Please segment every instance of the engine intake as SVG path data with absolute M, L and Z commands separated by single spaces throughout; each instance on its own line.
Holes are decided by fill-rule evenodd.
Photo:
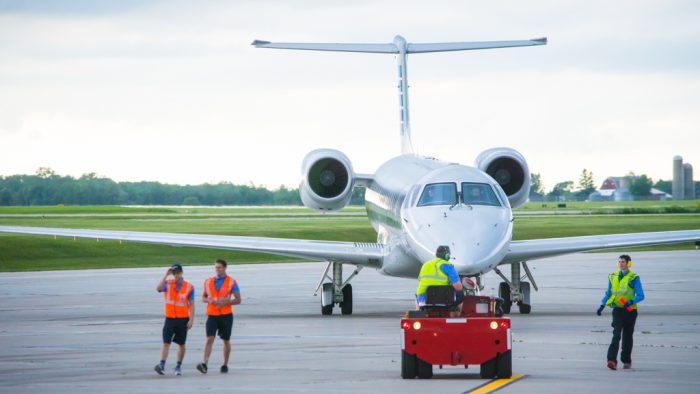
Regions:
M 355 177 L 351 163 L 347 156 L 340 151 L 329 149 L 319 149 L 311 152 L 305 157 L 302 167 L 302 181 L 300 187 L 300 193 L 302 201 L 306 207 L 318 210 L 338 210 L 344 208 L 349 202 L 352 195 L 352 189 Z
M 502 148 L 492 148 L 481 153 L 477 158 L 475 162 L 475 166 L 489 175 L 499 184 L 507 196 L 510 204 L 512 208 L 516 208 L 526 202 L 529 196 L 530 184 L 530 177 L 529 168 L 523 155 L 511 148 L 500 147 Z

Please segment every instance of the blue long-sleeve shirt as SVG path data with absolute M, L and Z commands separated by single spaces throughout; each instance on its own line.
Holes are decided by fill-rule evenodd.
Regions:
M 645 298 L 644 292 L 642 286 L 641 280 L 639 276 L 629 282 L 629 286 L 634 289 L 635 295 L 631 301 L 634 304 L 638 303 L 644 300 Z M 611 295 L 611 288 L 612 284 L 609 279 L 607 289 L 603 298 L 600 305 L 605 305 L 607 301 Z M 620 271 L 618 273 L 620 281 L 624 277 L 623 273 Z M 615 304 L 613 307 L 617 307 Z

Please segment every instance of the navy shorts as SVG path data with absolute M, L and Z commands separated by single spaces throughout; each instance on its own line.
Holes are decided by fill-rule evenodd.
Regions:
M 206 322 L 206 336 L 211 337 L 216 336 L 218 330 L 219 337 L 223 340 L 228 341 L 231 337 L 233 321 L 233 314 L 227 314 L 225 315 L 217 315 L 213 316 L 209 315 Z
M 184 345 L 186 341 L 188 329 L 187 328 L 187 324 L 190 318 L 166 318 L 163 329 L 163 342 L 169 344 L 173 342 L 180 345 Z

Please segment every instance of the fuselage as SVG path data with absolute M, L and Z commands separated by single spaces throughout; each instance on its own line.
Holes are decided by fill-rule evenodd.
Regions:
M 437 245 L 449 245 L 453 256 L 451 260 L 460 275 L 476 275 L 489 271 L 501 261 L 506 253 L 512 236 L 512 212 L 506 196 L 496 181 L 484 172 L 472 167 L 411 155 L 401 155 L 386 162 L 375 172 L 373 182 L 366 188 L 365 197 L 368 217 L 378 236 L 378 242 L 385 245 L 386 252 L 380 272 L 387 275 L 416 278 L 423 262 L 434 258 Z

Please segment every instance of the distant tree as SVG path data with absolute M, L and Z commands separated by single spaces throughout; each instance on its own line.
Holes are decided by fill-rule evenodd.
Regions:
M 651 193 L 651 189 L 653 184 L 652 179 L 643 174 L 639 176 L 634 178 L 630 185 L 629 189 L 630 193 L 634 196 L 639 197 L 649 196 Z
M 564 201 L 572 199 L 573 195 L 572 191 L 573 187 L 573 181 L 563 181 L 565 182 L 560 182 L 555 185 L 551 192 L 547 194 L 548 199 L 552 201 Z
M 578 189 L 576 193 L 578 200 L 582 201 L 587 199 L 590 194 L 596 191 L 592 172 L 590 172 L 584 168 L 581 175 L 579 180 Z
M 198 198 L 199 197 L 194 196 L 188 196 L 182 201 L 182 205 L 198 206 L 202 204 L 200 202 Z
M 530 173 L 530 190 L 529 199 L 533 201 L 542 201 L 544 194 L 544 189 L 542 185 L 541 177 L 539 173 Z
M 659 190 L 669 194 L 672 194 L 672 181 L 660 180 L 658 180 L 654 185 L 653 187 Z
M 49 178 L 55 176 L 56 176 L 56 174 L 51 168 L 47 167 L 39 167 L 36 171 L 36 175 L 40 178 Z

